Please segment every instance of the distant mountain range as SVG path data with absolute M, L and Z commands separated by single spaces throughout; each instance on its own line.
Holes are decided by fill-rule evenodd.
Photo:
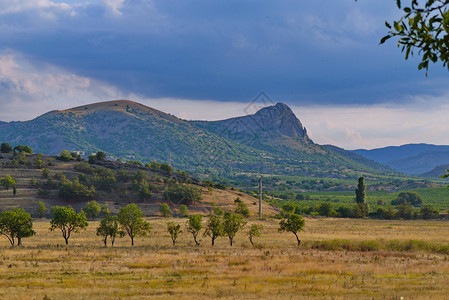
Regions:
M 281 103 L 261 109 L 253 115 L 212 122 L 200 121 L 188 121 L 126 99 L 92 104 L 61 111 L 52 111 L 29 121 L 21 122 L 12 122 L 0 125 L 0 142 L 7 142 L 13 145 L 21 144 L 28 145 L 38 152 L 46 154 L 59 154 L 60 150 L 78 151 L 86 156 L 101 150 L 113 157 L 128 160 L 138 160 L 145 163 L 153 160 L 170 163 L 175 167 L 196 174 L 213 174 L 218 175 L 263 173 L 342 178 L 358 173 L 373 173 L 390 172 L 390 169 L 356 154 L 333 146 L 321 146 L 313 142 L 308 136 L 306 130 L 288 106 Z
M 428 177 L 437 177 L 445 173 L 445 171 L 449 162 L 449 146 L 426 144 L 407 144 L 407 145 L 387 147 L 369 150 L 360 149 L 351 151 L 352 152 L 387 166 L 403 173 L 415 175 L 422 175 Z

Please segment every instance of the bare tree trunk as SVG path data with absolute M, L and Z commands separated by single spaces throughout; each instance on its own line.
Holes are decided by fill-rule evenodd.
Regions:
M 194 240 L 197 246 L 198 245 L 199 247 L 200 244 L 197 240 L 196 238 L 198 237 L 196 235 L 192 236 L 194 237 Z
M 298 244 L 298 248 L 300 245 L 301 241 L 296 233 L 294 233 L 296 237 Z

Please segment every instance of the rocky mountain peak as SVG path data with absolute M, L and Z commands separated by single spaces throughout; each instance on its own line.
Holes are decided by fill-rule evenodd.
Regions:
M 276 105 L 263 108 L 260 110 L 253 116 L 255 123 L 259 125 L 262 130 L 271 131 L 276 131 L 282 134 L 291 137 L 298 138 L 308 138 L 306 129 L 303 126 L 300 121 L 293 112 L 290 107 L 283 103 L 277 103 Z

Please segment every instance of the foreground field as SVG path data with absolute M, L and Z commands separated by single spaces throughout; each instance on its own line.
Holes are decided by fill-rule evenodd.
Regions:
M 171 246 L 171 240 L 166 231 L 166 220 L 150 219 L 154 229 L 149 237 L 136 239 L 136 246 L 130 247 L 128 238 L 117 240 L 115 248 L 104 248 L 100 239 L 94 235 L 98 222 L 92 222 L 87 231 L 72 237 L 67 248 L 59 232 L 48 232 L 48 221 L 35 222 L 37 236 L 26 240 L 23 248 L 10 248 L 5 238 L 0 239 L 0 299 L 42 299 L 149 298 L 238 298 L 253 299 L 257 298 L 358 299 L 446 299 L 449 292 L 448 282 L 449 278 L 449 222 L 356 220 L 338 219 L 307 219 L 305 231 L 301 235 L 303 247 L 297 248 L 293 234 L 277 233 L 277 221 L 271 220 L 263 221 L 264 231 L 261 237 L 255 238 L 257 246 L 253 248 L 243 233 L 237 235 L 234 247 L 230 247 L 226 238 L 218 239 L 215 247 L 210 247 L 210 239 L 204 237 L 200 246 L 196 248 L 190 235 L 183 232 L 175 247 Z M 173 219 L 184 224 L 184 219 Z

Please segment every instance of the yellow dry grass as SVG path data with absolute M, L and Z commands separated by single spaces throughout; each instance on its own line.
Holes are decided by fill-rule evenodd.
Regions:
M 429 243 L 449 243 L 449 223 L 434 221 L 396 221 L 321 219 L 307 219 L 305 231 L 301 235 L 304 246 L 298 249 L 293 234 L 276 232 L 278 221 L 272 220 L 263 221 L 264 229 L 262 236 L 255 238 L 258 247 L 252 247 L 243 232 L 237 235 L 234 247 L 230 247 L 226 238 L 218 239 L 215 247 L 210 247 L 210 239 L 204 237 L 200 246 L 195 246 L 190 235 L 184 231 L 174 248 L 166 229 L 166 219 L 150 219 L 154 229 L 150 236 L 136 239 L 136 246 L 131 247 L 128 238 L 119 239 L 114 248 L 104 248 L 100 239 L 94 235 L 98 222 L 91 222 L 88 230 L 72 237 L 69 246 L 65 246 L 59 232 L 48 232 L 49 222 L 44 220 L 34 223 L 38 236 L 24 240 L 23 248 L 10 248 L 5 238 L 0 238 L 0 299 L 70 299 L 173 298 L 182 299 L 207 298 L 282 299 L 286 298 L 305 299 L 405 299 L 446 299 L 449 291 L 449 260 L 447 255 L 422 251 L 325 251 L 312 249 L 308 245 L 314 242 L 338 238 L 356 241 L 420 239 Z M 185 223 L 186 219 L 175 219 L 171 221 Z

